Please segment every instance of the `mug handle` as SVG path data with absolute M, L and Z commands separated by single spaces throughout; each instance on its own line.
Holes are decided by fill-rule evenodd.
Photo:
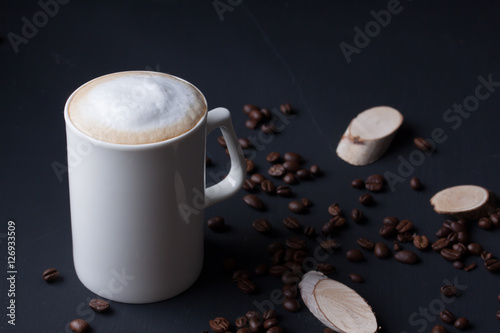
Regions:
M 216 184 L 205 189 L 205 207 L 208 207 L 226 199 L 233 195 L 240 190 L 246 177 L 246 165 L 242 150 L 240 146 L 232 124 L 230 112 L 225 108 L 219 107 L 208 112 L 207 117 L 207 126 L 206 135 L 207 135 L 216 128 L 220 127 L 228 149 L 231 163 L 230 171 L 224 179 Z

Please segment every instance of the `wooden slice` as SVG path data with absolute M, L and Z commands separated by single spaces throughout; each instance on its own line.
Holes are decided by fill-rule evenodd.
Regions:
M 345 161 L 353 165 L 360 166 L 373 163 L 385 153 L 403 120 L 402 114 L 394 108 L 386 106 L 380 106 L 365 110 L 352 120 L 342 137 L 339 143 L 336 151 L 339 157 Z
M 446 214 L 454 216 L 458 218 L 476 218 L 487 215 L 495 211 L 493 203 L 495 195 L 490 194 L 488 190 L 482 187 L 473 185 L 461 185 L 444 189 L 434 195 L 430 200 L 431 204 L 436 212 L 442 214 Z

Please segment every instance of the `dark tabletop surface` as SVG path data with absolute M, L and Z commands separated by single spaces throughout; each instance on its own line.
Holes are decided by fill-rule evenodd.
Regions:
M 0 95 L 1 99 L 0 270 L 0 332 L 65 332 L 71 319 L 85 318 L 96 332 L 201 332 L 209 329 L 208 320 L 218 316 L 234 319 L 270 299 L 271 293 L 283 284 L 274 277 L 252 277 L 260 292 L 251 296 L 241 293 L 220 266 L 224 258 L 233 257 L 241 268 L 251 271 L 259 263 L 270 263 L 265 247 L 273 241 L 283 241 L 292 234 L 280 221 L 290 215 L 319 230 L 329 218 L 326 208 L 335 201 L 348 213 L 354 207 L 362 208 L 368 219 L 359 226 L 348 219 L 349 226 L 335 236 L 343 247 L 325 260 L 337 266 L 337 273 L 330 275 L 358 291 L 374 309 L 383 332 L 429 332 L 438 321 L 435 314 L 444 308 L 470 319 L 473 332 L 500 332 L 500 322 L 495 318 L 500 290 L 499 276 L 485 270 L 480 257 L 468 256 L 465 262 L 479 264 L 471 273 L 455 269 L 432 251 L 419 253 L 422 262 L 412 267 L 390 259 L 381 261 L 368 252 L 364 263 L 349 263 L 344 256 L 347 249 L 357 248 L 356 239 L 363 236 L 392 245 L 392 240 L 383 240 L 378 234 L 383 216 L 392 215 L 413 220 L 419 234 L 425 234 L 435 241 L 434 233 L 446 218 L 433 212 L 428 199 L 441 188 L 462 184 L 477 184 L 500 193 L 498 112 L 500 105 L 499 83 L 490 84 L 488 97 L 475 100 L 476 88 L 483 80 L 500 81 L 500 5 L 493 1 L 246 1 L 228 0 L 206 1 L 66 1 L 42 0 L 50 15 L 46 15 L 38 1 L 0 1 Z M 259 148 L 248 151 L 261 172 L 267 172 L 266 153 L 293 151 L 303 154 L 307 166 L 316 163 L 325 171 L 323 177 L 293 186 L 298 198 L 307 197 L 314 203 L 309 214 L 301 216 L 288 212 L 286 199 L 259 194 L 269 207 L 265 213 L 256 212 L 242 202 L 243 190 L 232 198 L 207 210 L 205 216 L 223 215 L 229 228 L 224 234 L 205 229 L 205 264 L 202 274 L 192 288 L 171 300 L 145 305 L 112 303 L 112 313 L 95 315 L 85 303 L 94 296 L 78 281 L 72 264 L 71 237 L 63 107 L 68 95 L 84 82 L 109 72 L 150 69 L 170 73 L 194 83 L 205 95 L 211 108 L 222 105 L 230 109 L 239 137 L 257 137 Z M 406 119 L 388 152 L 376 163 L 362 167 L 354 167 L 339 159 L 334 150 L 350 119 L 363 110 L 376 105 L 388 105 L 400 110 Z M 416 136 L 431 138 L 434 129 L 441 129 L 446 138 L 436 145 L 436 151 L 419 162 L 394 187 L 374 196 L 378 204 L 369 208 L 361 207 L 356 198 L 363 192 L 350 187 L 350 180 L 376 173 L 399 174 L 398 165 L 409 160 L 415 150 L 412 140 Z M 243 104 L 252 103 L 271 109 L 290 101 L 297 113 L 286 120 L 283 131 L 263 140 L 244 126 Z M 16 223 L 16 326 L 7 324 L 8 283 L 6 235 L 10 219 Z M 285 332 L 322 332 L 324 326 L 304 307 L 295 314 L 275 305 Z M 499 231 L 485 231 L 472 224 L 470 237 L 500 257 Z M 213 134 L 208 139 L 208 152 L 215 164 L 206 171 L 216 173 L 224 170 L 228 160 Z M 274 233 L 265 237 L 251 228 L 251 221 L 264 216 L 273 224 Z M 459 285 L 463 292 L 457 299 L 442 299 L 439 288 L 448 281 Z M 50 285 L 40 275 L 48 266 L 60 269 L 62 279 Z M 426 188 L 418 193 L 409 188 L 409 177 L 419 176 Z M 462 103 L 472 103 L 463 116 L 446 111 Z M 361 274 L 367 282 L 354 285 L 347 276 L 354 272 Z M 316 240 L 307 240 L 310 251 L 318 246 Z M 390 20 L 377 12 L 391 10 Z M 356 31 L 371 29 L 365 39 Z M 380 15 L 384 26 L 373 22 Z M 449 332 L 459 332 L 448 324 Z M 410 243 L 403 247 L 414 250 Z

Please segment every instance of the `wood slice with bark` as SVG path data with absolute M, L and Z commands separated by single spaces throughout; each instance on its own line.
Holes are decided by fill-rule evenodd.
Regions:
M 469 218 L 473 219 L 489 215 L 495 211 L 495 204 L 496 196 L 483 187 L 472 185 L 460 185 L 444 189 L 435 194 L 430 200 L 431 204 L 437 213 L 451 215 L 458 218 Z

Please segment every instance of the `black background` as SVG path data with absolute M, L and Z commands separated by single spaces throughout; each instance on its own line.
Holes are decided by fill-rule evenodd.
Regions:
M 327 206 L 337 201 L 346 213 L 359 205 L 356 198 L 363 192 L 350 187 L 350 180 L 375 173 L 398 172 L 399 158 L 407 159 L 414 150 L 412 139 L 416 136 L 430 138 L 434 129 L 441 128 L 447 138 L 410 173 L 425 184 L 424 192 L 411 191 L 406 178 L 384 193 L 376 194 L 377 206 L 363 209 L 368 218 L 361 226 L 350 221 L 348 229 L 336 235 L 343 248 L 326 260 L 338 268 L 332 277 L 354 288 L 372 305 L 383 332 L 428 332 L 438 320 L 433 313 L 443 305 L 438 288 L 447 280 L 466 287 L 463 295 L 445 306 L 457 315 L 469 317 L 475 332 L 499 332 L 500 324 L 494 314 L 500 309 L 498 276 L 485 270 L 479 257 L 468 257 L 466 263 L 477 262 L 479 267 L 469 273 L 455 269 L 434 252 L 419 253 L 423 262 L 413 267 L 390 260 L 380 261 L 368 252 L 365 264 L 348 263 L 344 254 L 348 248 L 358 248 L 354 240 L 363 235 L 379 242 L 378 230 L 383 216 L 392 215 L 413 220 L 419 233 L 435 238 L 434 233 L 445 218 L 434 213 L 428 201 L 432 194 L 445 187 L 461 184 L 476 184 L 500 192 L 498 162 L 500 91 L 495 91 L 455 129 L 442 118 L 446 110 L 475 93 L 479 75 L 500 82 L 500 6 L 493 1 L 401 1 L 398 14 L 347 62 L 339 45 L 343 42 L 354 45 L 355 27 L 363 28 L 374 19 L 370 12 L 387 9 L 387 1 L 234 1 L 220 16 L 211 1 L 69 1 L 16 51 L 8 37 L 22 34 L 24 16 L 30 23 L 41 8 L 37 1 L 0 1 L 0 52 L 1 162 L 0 211 L 1 289 L 0 332 L 64 332 L 69 321 L 78 317 L 89 320 L 94 332 L 199 332 L 209 329 L 208 320 L 221 315 L 233 320 L 269 297 L 271 291 L 282 286 L 275 277 L 253 278 L 261 290 L 253 297 L 240 293 L 220 267 L 224 258 L 234 257 L 240 267 L 251 271 L 257 263 L 269 261 L 265 248 L 270 242 L 291 236 L 280 221 L 290 214 L 286 206 L 288 200 L 260 194 L 270 209 L 263 214 L 252 210 L 242 202 L 243 191 L 231 199 L 208 209 L 206 216 L 223 215 L 230 229 L 220 235 L 206 229 L 204 270 L 195 285 L 186 292 L 168 301 L 145 305 L 112 303 L 112 313 L 95 315 L 86 308 L 86 301 L 94 296 L 77 280 L 72 263 L 67 173 L 58 176 L 53 167 L 56 163 L 66 165 L 65 132 L 62 110 L 66 99 L 75 88 L 95 77 L 116 71 L 149 69 L 170 73 L 194 83 L 205 95 L 211 108 L 223 105 L 231 110 L 237 134 L 242 137 L 256 136 L 257 132 L 244 127 L 243 105 L 250 102 L 270 109 L 289 101 L 298 111 L 283 131 L 251 153 L 263 174 L 269 168 L 264 156 L 271 151 L 297 151 L 305 157 L 307 165 L 318 163 L 325 172 L 324 177 L 294 186 L 297 197 L 308 197 L 315 204 L 307 215 L 297 217 L 304 224 L 320 228 L 328 219 Z M 350 119 L 363 110 L 376 105 L 389 105 L 403 112 L 405 122 L 388 152 L 376 163 L 360 168 L 349 165 L 336 157 L 335 148 Z M 15 220 L 17 244 L 16 327 L 7 324 L 6 241 L 7 221 Z M 276 305 L 283 326 L 287 332 L 322 332 L 323 326 L 304 308 L 295 315 Z M 487 232 L 472 225 L 472 238 L 499 256 L 498 231 Z M 207 171 L 217 172 L 225 168 L 227 158 L 211 134 L 207 151 L 216 164 Z M 275 226 L 273 236 L 262 236 L 252 229 L 250 222 L 263 215 Z M 40 274 L 52 265 L 61 271 L 62 280 L 47 285 Z M 352 271 L 362 274 L 367 282 L 354 285 L 347 277 Z M 421 314 L 411 315 L 428 309 L 427 320 Z M 318 244 L 309 240 L 309 250 Z

